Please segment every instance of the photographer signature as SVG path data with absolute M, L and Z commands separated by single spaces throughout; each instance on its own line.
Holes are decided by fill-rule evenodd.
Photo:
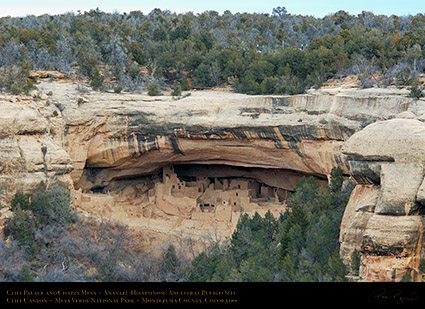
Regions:
M 405 294 L 404 296 L 402 290 L 398 289 L 387 290 L 386 288 L 380 288 L 370 294 L 369 298 L 369 302 L 378 302 L 382 304 L 391 302 L 392 303 L 401 304 L 418 300 L 418 294 L 416 291 L 409 294 Z

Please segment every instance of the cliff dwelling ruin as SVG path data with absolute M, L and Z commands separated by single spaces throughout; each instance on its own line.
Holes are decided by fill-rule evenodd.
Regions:
M 235 211 L 241 211 L 244 207 L 245 209 L 265 207 L 268 209 L 276 209 L 283 210 L 286 206 L 288 195 L 288 190 L 268 186 L 256 179 L 232 176 L 232 167 L 220 167 L 218 171 L 213 169 L 212 173 L 208 173 L 210 167 L 206 166 L 198 168 L 191 166 L 188 167 L 184 166 L 168 166 L 163 168 L 162 181 L 155 183 L 155 187 L 149 191 L 149 197 L 151 202 L 156 204 L 157 207 L 167 212 L 165 209 L 175 207 L 179 212 L 175 214 L 194 219 L 206 213 L 215 214 L 215 220 L 231 221 L 231 214 Z
M 171 229 L 176 231 L 180 228 L 186 232 L 191 229 L 195 234 L 203 230 L 210 230 L 213 226 L 224 235 L 236 226 L 241 213 L 253 214 L 257 212 L 264 215 L 268 211 L 277 217 L 286 211 L 290 195 L 299 179 L 304 175 L 293 171 L 282 169 L 273 169 L 220 165 L 190 164 L 165 165 L 154 173 L 149 175 L 130 176 L 114 179 L 103 187 L 97 186 L 82 188 L 76 191 L 75 197 L 83 209 L 90 213 L 96 210 L 104 216 L 127 222 L 133 228 L 148 226 L 158 231 Z

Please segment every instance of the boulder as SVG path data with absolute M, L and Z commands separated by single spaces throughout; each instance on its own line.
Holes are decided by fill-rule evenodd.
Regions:
M 344 144 L 341 151 L 348 157 L 356 161 L 394 162 L 410 162 L 425 163 L 425 124 L 420 121 L 412 119 L 394 119 L 386 121 L 382 121 L 371 124 L 350 137 Z
M 425 206 L 425 179 L 423 179 L 421 184 L 417 192 L 416 197 L 416 202 L 420 203 L 423 206 Z

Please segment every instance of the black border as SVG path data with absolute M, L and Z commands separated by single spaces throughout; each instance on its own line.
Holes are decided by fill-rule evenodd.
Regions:
M 134 305 L 180 305 L 185 304 L 231 306 L 250 305 L 303 305 L 320 304 L 351 305 L 410 305 L 425 304 L 425 283 L 280 283 L 137 283 L 125 282 L 91 283 L 84 282 L 60 283 L 55 282 L 39 283 L 11 283 L 0 283 L 0 307 L 25 306 L 30 306 L 42 304 L 66 305 L 70 304 L 75 306 L 86 305 L 108 305 L 112 304 L 121 306 Z

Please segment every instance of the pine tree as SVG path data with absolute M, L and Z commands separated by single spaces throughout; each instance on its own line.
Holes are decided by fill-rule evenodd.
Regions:
M 280 227 L 280 254 L 282 258 L 291 253 L 291 251 L 296 255 L 297 251 L 292 251 L 296 248 L 300 249 L 303 244 L 305 240 L 305 236 L 309 223 L 306 215 L 304 211 L 300 205 L 295 205 L 297 206 L 291 208 L 291 212 L 289 216 L 282 223 Z M 293 242 L 298 242 L 298 245 L 297 245 Z
M 180 279 L 181 271 L 181 264 L 176 251 L 175 247 L 171 244 L 170 244 L 165 252 L 163 256 L 163 258 L 159 265 L 159 274 L 163 281 L 177 281 Z
M 184 91 L 189 91 L 191 89 L 190 86 L 189 81 L 186 77 L 182 79 L 181 86 L 181 90 Z
M 417 78 L 414 78 L 411 83 L 411 86 L 408 88 L 409 92 L 408 97 L 413 98 L 417 100 L 425 96 L 423 91 L 424 91 L 425 87 L 421 86 Z
M 335 167 L 337 168 L 332 168 L 330 175 L 330 190 L 333 192 L 337 192 L 341 190 L 344 179 L 343 176 L 343 170 L 339 167 Z
M 354 250 L 351 256 L 351 263 L 350 267 L 352 275 L 357 276 L 359 275 L 360 261 L 360 253 L 356 250 L 358 249 L 354 249 Z
M 42 224 L 56 224 L 66 229 L 69 227 L 73 220 L 73 217 L 71 207 L 70 193 L 66 190 L 59 186 L 55 186 L 48 191 L 40 193 L 35 197 L 31 203 L 31 208 L 34 214 L 38 217 Z
M 34 218 L 30 212 L 22 210 L 19 205 L 14 208 L 14 215 L 12 219 L 5 225 L 4 231 L 6 236 L 11 236 L 18 241 L 20 245 L 24 248 L 30 259 L 34 259 L 36 255 L 37 251 L 35 242 L 34 238 L 34 234 L 36 230 L 36 218 Z
M 182 92 L 182 88 L 180 84 L 176 80 L 173 85 L 171 94 L 174 98 L 175 95 L 176 97 L 181 96 Z
M 29 197 L 21 191 L 18 191 L 15 195 L 11 202 L 11 211 L 17 211 L 15 210 L 19 207 L 22 210 L 29 210 L 30 208 L 30 204 Z

